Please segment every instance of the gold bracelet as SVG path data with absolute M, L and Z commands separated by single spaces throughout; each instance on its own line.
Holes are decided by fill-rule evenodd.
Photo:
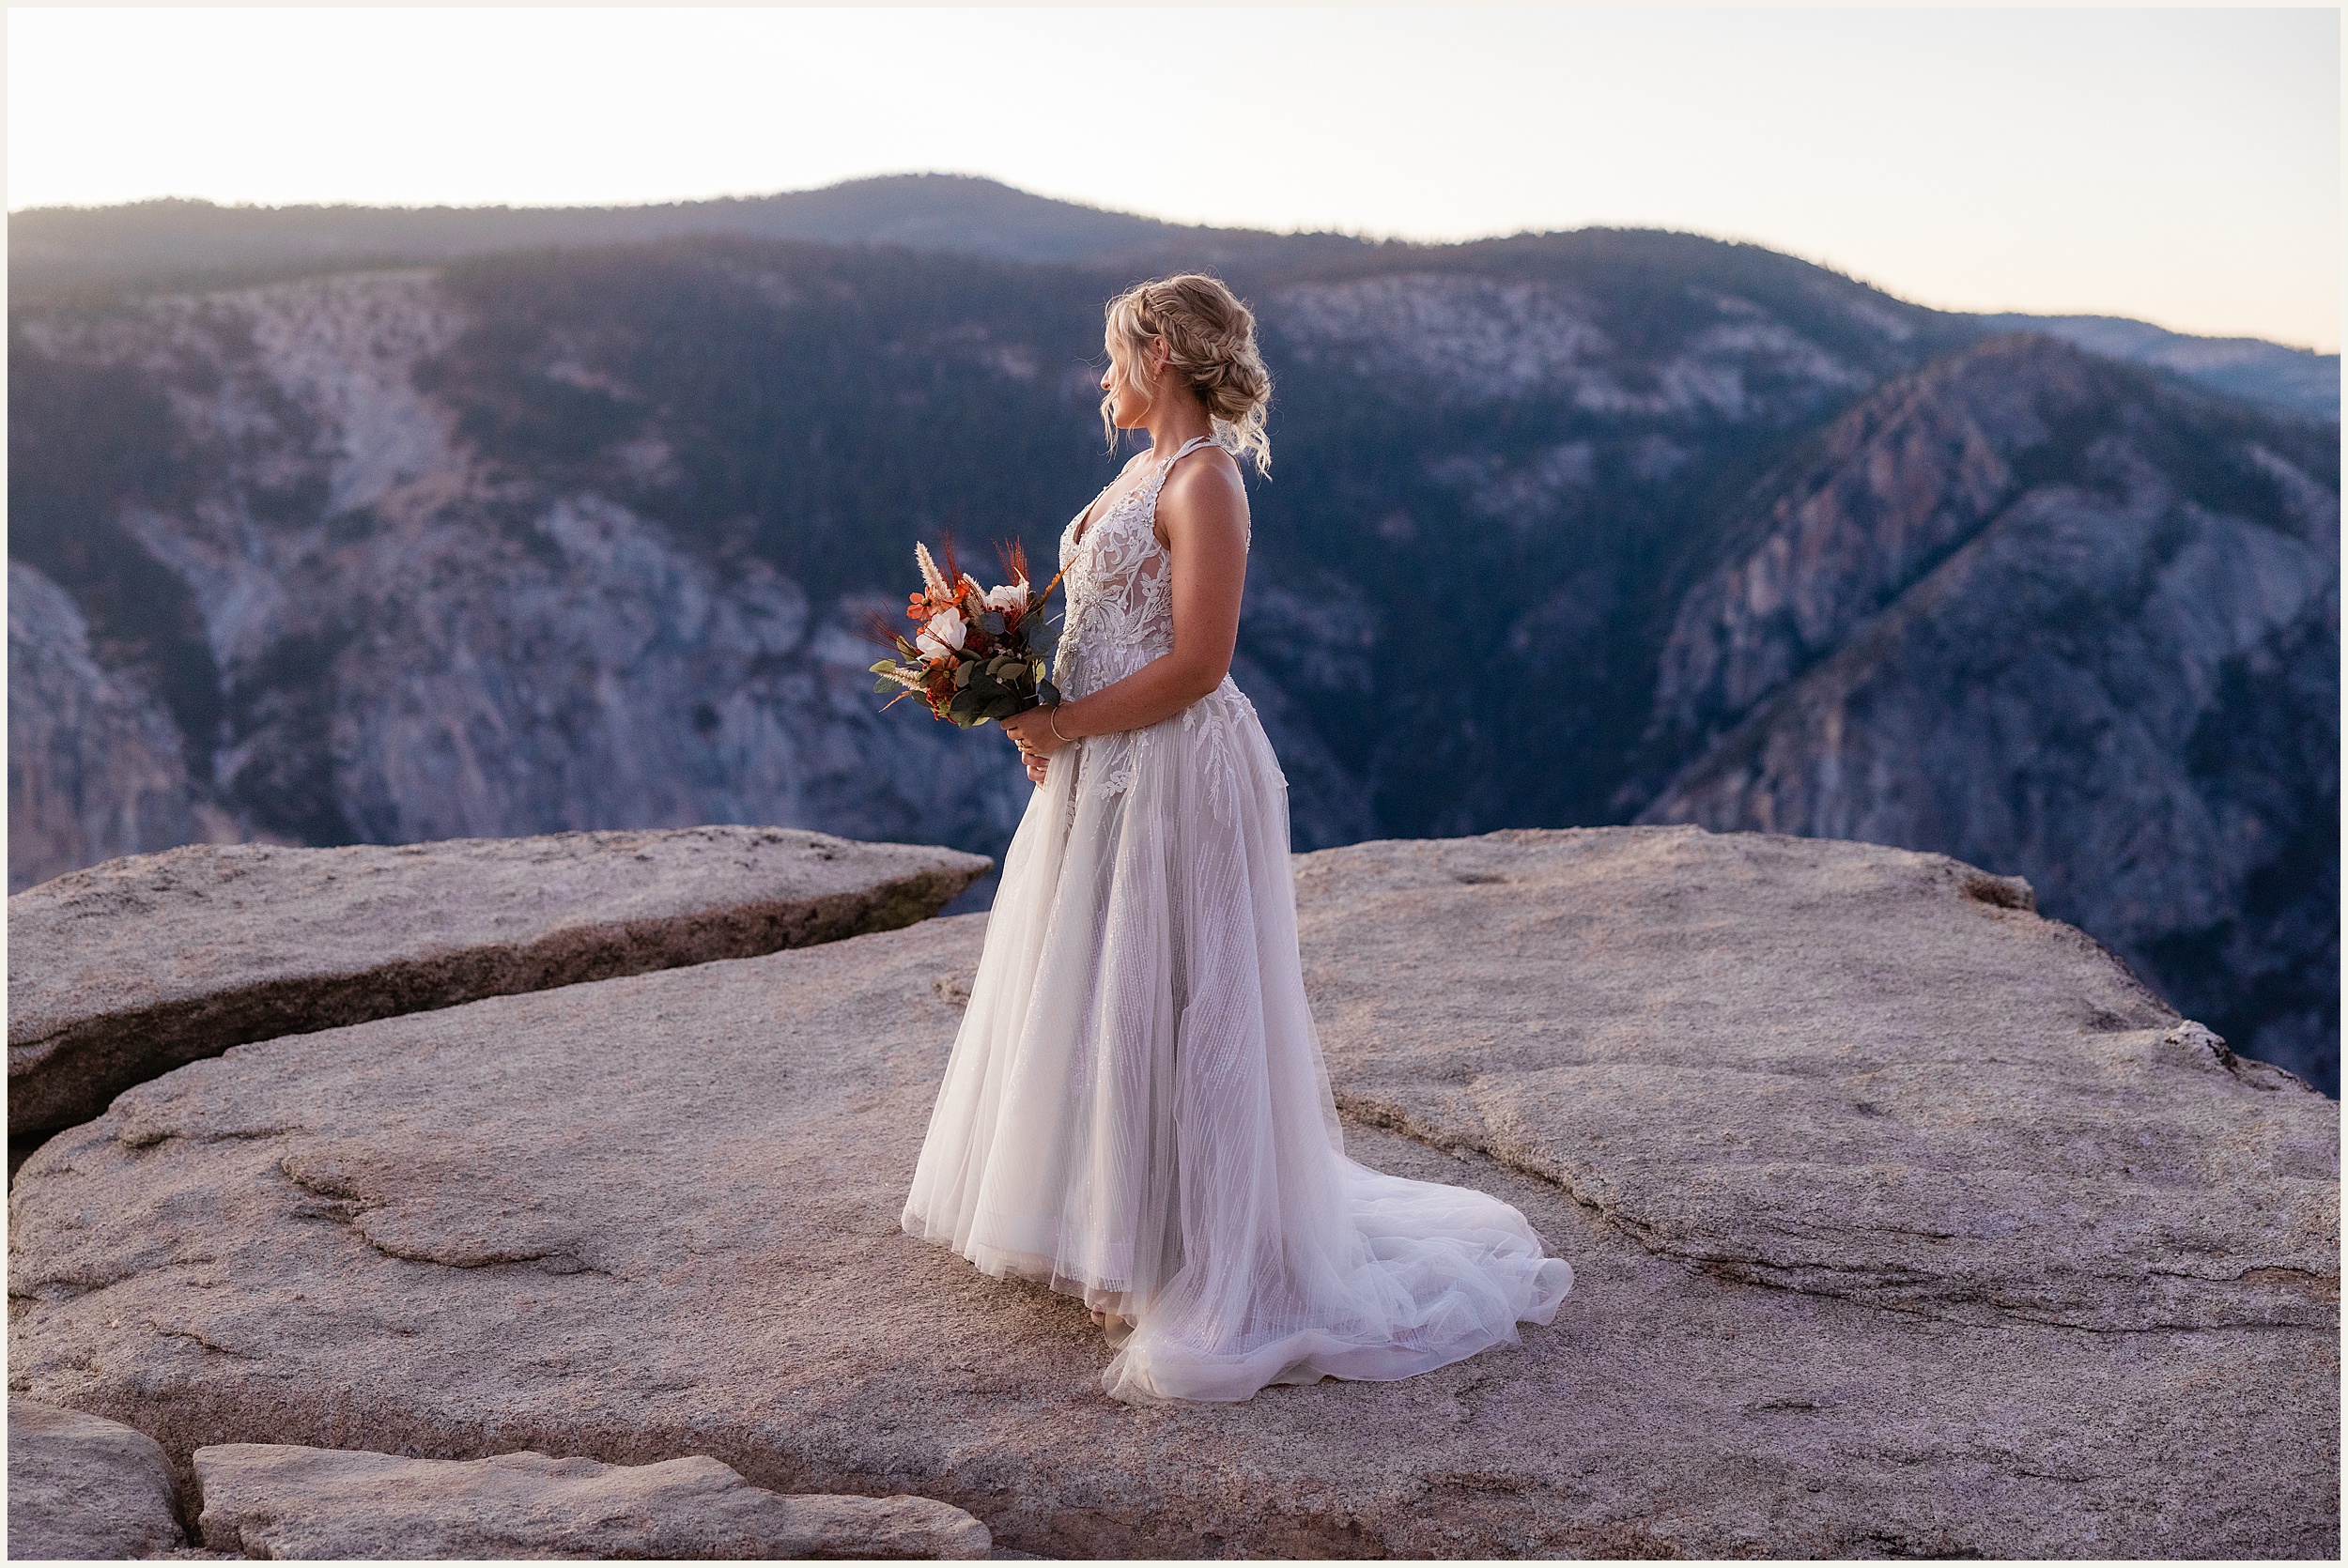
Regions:
M 1054 704 L 1047 712 L 1047 724 L 1055 737 L 1066 744 L 1071 744 L 1074 738 L 1062 735 L 1057 726 L 1057 709 L 1059 704 Z

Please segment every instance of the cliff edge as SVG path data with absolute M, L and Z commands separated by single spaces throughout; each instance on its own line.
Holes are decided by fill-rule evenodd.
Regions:
M 1490 1353 L 1400 1383 L 1272 1388 L 1240 1407 L 1127 1409 L 1098 1390 L 1108 1350 L 1077 1301 L 996 1279 L 899 1231 L 898 1211 L 983 940 L 985 915 L 950 917 L 814 946 L 541 991 L 239 1046 L 132 1088 L 31 1157 L 11 1192 L 11 1390 L 139 1427 L 183 1474 L 207 1445 L 282 1442 L 467 1460 L 525 1450 L 626 1466 L 707 1454 L 759 1487 L 941 1499 L 984 1520 L 997 1547 L 1047 1555 L 2332 1557 L 2339 1551 L 2339 1106 L 2180 1017 L 2093 939 L 2035 914 L 2028 885 L 1939 856 L 1848 842 L 1639 826 L 1364 843 L 1297 859 L 1303 959 L 1353 1157 L 1396 1173 L 1479 1186 L 1519 1205 L 1579 1278 L 1559 1319 Z

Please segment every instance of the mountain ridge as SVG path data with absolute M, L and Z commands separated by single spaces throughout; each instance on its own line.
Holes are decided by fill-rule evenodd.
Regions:
M 345 269 L 363 270 L 550 247 L 590 248 L 711 236 L 896 246 L 1017 261 L 1062 262 L 1146 270 L 1175 265 L 1265 268 L 1397 251 L 1437 257 L 1471 247 L 1591 230 L 1539 231 L 1455 242 L 1380 240 L 1321 231 L 1274 231 L 1187 224 L 1036 194 L 984 177 L 910 172 L 761 195 L 596 207 L 378 207 L 361 205 L 226 206 L 183 197 L 109 206 L 29 208 L 8 214 L 11 302 L 59 304 L 102 301 L 127 289 L 234 286 Z M 2155 365 L 2284 412 L 2336 421 L 2340 405 L 2340 356 L 2261 340 L 2185 334 L 2124 317 L 1947 312 L 1985 331 L 2043 331 L 2108 356 Z
M 617 206 L 548 207 L 225 206 L 186 197 L 101 207 L 27 208 L 10 214 L 10 288 L 28 302 L 103 287 L 212 282 L 244 271 L 272 277 L 324 268 L 383 268 L 552 247 L 589 249 L 677 238 L 724 237 L 840 244 L 887 244 L 1017 261 L 1114 261 L 1175 245 L 1213 253 L 1279 246 L 1326 252 L 1377 243 L 1335 234 L 1291 234 L 1182 224 L 1039 195 L 981 177 L 904 173 L 764 195 Z

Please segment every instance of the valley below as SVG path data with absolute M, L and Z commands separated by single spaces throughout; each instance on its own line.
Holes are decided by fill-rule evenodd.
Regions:
M 356 845 L 743 822 L 1002 854 L 1030 791 L 999 733 L 957 731 L 873 696 L 864 612 L 902 607 L 916 542 L 950 534 L 983 577 L 994 540 L 1018 538 L 1048 576 L 1060 526 L 1115 469 L 1095 415 L 1100 300 L 1136 275 L 1208 264 L 1253 302 L 1275 377 L 1274 477 L 1253 486 L 1254 548 L 1235 678 L 1258 706 L 1288 774 L 1297 850 L 1518 828 L 1684 823 L 1937 851 L 2033 884 L 2042 911 L 2080 927 L 2234 1050 L 2338 1093 L 2339 482 L 2337 410 L 2257 379 L 2252 352 L 2209 357 L 2103 328 L 1935 313 L 1790 257 L 1685 235 L 1599 229 L 1440 248 L 1090 223 L 959 187 L 874 184 L 864 210 L 840 195 L 823 229 L 602 230 L 419 248 L 394 226 L 333 255 L 255 230 L 199 275 L 75 273 L 59 240 L 10 305 L 10 889 L 110 859 L 191 842 Z

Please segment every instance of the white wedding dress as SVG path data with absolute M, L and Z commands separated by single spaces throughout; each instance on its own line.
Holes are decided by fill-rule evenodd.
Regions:
M 1300 969 L 1285 778 L 1251 703 L 1229 679 L 1184 711 L 1142 730 L 1087 737 L 1053 756 L 1008 850 L 978 969 L 902 1217 L 906 1232 L 950 1247 L 989 1274 L 1038 1281 L 1116 1314 L 1104 1389 L 1124 1402 L 1245 1400 L 1268 1383 L 1401 1378 L 1518 1339 L 1517 1322 L 1551 1323 L 1573 1281 L 1513 1207 L 1473 1190 L 1385 1176 L 1348 1159 Z M 1172 649 L 1171 561 L 1154 536 L 1155 500 L 1169 470 L 1204 439 L 1188 444 L 1077 536 L 1074 518 L 1060 539 L 1068 603 L 1054 675 L 1071 699 L 1112 684 Z

